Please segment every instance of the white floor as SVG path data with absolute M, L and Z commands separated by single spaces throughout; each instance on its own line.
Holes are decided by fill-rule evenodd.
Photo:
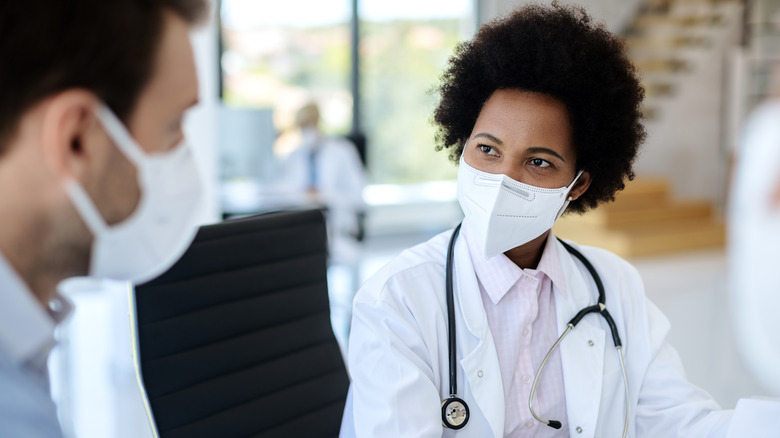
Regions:
M 54 396 L 60 405 L 65 429 L 69 437 L 88 438 L 143 438 L 152 437 L 133 369 L 127 312 L 127 296 L 121 288 L 104 292 L 78 293 L 73 297 L 77 304 L 75 315 L 61 333 L 63 341 L 51 361 Z M 727 305 L 725 257 L 722 249 L 681 254 L 673 256 L 632 260 L 644 279 L 648 296 L 665 312 L 673 325 L 669 340 L 678 350 L 691 381 L 709 391 L 724 408 L 733 408 L 739 398 L 766 394 L 747 371 L 736 352 Z M 356 264 L 334 266 L 329 271 L 334 328 L 339 340 L 345 339 L 349 318 L 349 303 L 356 285 L 404 248 L 425 239 L 428 235 L 405 235 L 369 239 Z
M 665 257 L 631 260 L 644 279 L 647 295 L 667 316 L 672 326 L 668 340 L 677 350 L 686 369 L 689 380 L 706 390 L 725 408 L 733 408 L 739 398 L 767 395 L 747 370 L 737 351 L 733 334 L 733 323 L 729 313 L 726 275 L 727 265 L 723 249 L 687 253 Z

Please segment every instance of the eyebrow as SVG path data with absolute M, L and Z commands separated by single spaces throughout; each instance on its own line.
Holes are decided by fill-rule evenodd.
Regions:
M 472 140 L 482 137 L 486 138 L 498 144 L 499 145 L 503 145 L 503 142 L 499 139 L 491 134 L 487 133 L 481 133 L 474 135 L 472 138 Z
M 549 154 L 555 157 L 556 157 L 565 163 L 566 161 L 562 156 L 553 150 L 548 148 L 540 147 L 532 147 L 527 150 L 527 152 L 532 153 L 544 153 Z
M 542 147 L 531 147 L 525 152 L 534 153 L 545 153 L 553 156 L 559 159 L 565 163 L 566 161 L 560 154 L 553 150 L 548 148 Z M 486 138 L 498 144 L 499 145 L 503 145 L 503 142 L 492 134 L 487 133 L 479 133 L 473 136 L 471 139 L 472 140 L 482 137 L 482 138 Z

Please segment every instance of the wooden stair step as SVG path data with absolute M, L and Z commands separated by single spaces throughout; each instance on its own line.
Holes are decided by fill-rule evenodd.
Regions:
M 642 84 L 644 88 L 647 97 L 665 97 L 670 96 L 674 94 L 674 88 L 673 84 L 666 82 L 647 82 Z
M 650 34 L 641 36 L 630 36 L 624 39 L 627 48 L 630 52 L 665 50 L 669 50 L 696 47 L 708 47 L 712 44 L 708 38 L 701 36 L 689 36 L 683 35 L 670 37 L 664 34 Z
M 616 194 L 616 202 L 624 203 L 639 202 L 644 203 L 649 202 L 666 201 L 669 197 L 669 184 L 667 180 L 660 178 L 650 178 L 646 177 L 627 182 L 624 189 Z
M 658 119 L 659 115 L 659 111 L 657 107 L 643 105 L 641 109 L 641 116 L 643 120 L 648 121 L 654 121 Z
M 560 237 L 573 240 L 581 244 L 604 248 L 626 258 L 665 254 L 688 250 L 723 247 L 725 240 L 725 226 L 722 222 L 711 220 L 709 221 L 698 221 L 682 222 L 661 227 L 657 226 L 637 227 L 618 230 L 601 230 L 584 227 L 578 230 L 574 229 L 564 230 L 559 229 L 557 224 L 553 229 L 556 235 Z
M 719 25 L 724 22 L 724 18 L 721 14 L 715 13 L 705 13 L 701 14 L 682 15 L 672 14 L 665 15 L 659 14 L 640 15 L 632 22 L 632 27 L 639 30 L 664 26 L 683 27 L 693 27 Z
M 707 220 L 712 217 L 713 209 L 711 204 L 707 202 L 671 202 L 660 205 L 648 205 L 641 208 L 620 208 L 617 204 L 612 208 L 599 208 L 581 215 L 568 215 L 560 219 L 562 224 L 570 223 L 574 226 L 580 226 L 577 224 L 590 225 L 609 229 L 616 228 L 623 228 L 638 225 L 666 224 L 671 222 L 695 220 Z
M 645 4 L 641 8 L 639 12 L 642 15 L 663 13 L 664 15 L 670 11 L 673 0 L 646 0 Z
M 665 1 L 669 1 L 673 4 L 709 4 L 714 6 L 719 5 L 733 3 L 739 3 L 741 0 L 663 0 Z
M 633 63 L 640 73 L 675 73 L 689 70 L 689 65 L 685 60 L 674 58 L 668 58 L 650 57 L 652 58 L 638 59 L 632 59 Z
M 609 210 L 644 209 L 648 206 L 656 206 L 670 203 L 669 186 L 665 180 L 659 179 L 638 179 L 627 183 L 625 188 L 621 191 L 617 193 L 613 202 L 601 205 L 597 210 L 603 209 Z

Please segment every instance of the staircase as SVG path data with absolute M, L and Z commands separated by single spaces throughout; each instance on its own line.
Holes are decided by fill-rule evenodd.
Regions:
M 639 179 L 627 184 L 627 188 L 616 196 L 616 201 L 582 215 L 566 215 L 559 220 L 554 229 L 558 236 L 571 239 L 583 244 L 604 247 L 624 257 L 648 256 L 704 248 L 722 247 L 725 240 L 725 228 L 718 211 L 725 191 L 725 167 L 721 149 L 721 132 L 722 116 L 719 109 L 724 105 L 722 63 L 740 24 L 741 6 L 737 0 L 648 0 L 625 33 L 625 40 L 629 56 L 639 72 L 646 94 L 643 110 L 648 137 L 636 166 Z
M 668 181 L 647 179 L 630 182 L 622 192 L 618 193 L 614 202 L 600 207 L 582 215 L 568 214 L 559 219 L 553 229 L 557 236 L 573 240 L 581 244 L 601 247 L 626 258 L 648 256 L 702 248 L 722 247 L 725 240 L 725 225 L 717 216 L 711 203 L 703 201 L 677 201 L 671 196 Z

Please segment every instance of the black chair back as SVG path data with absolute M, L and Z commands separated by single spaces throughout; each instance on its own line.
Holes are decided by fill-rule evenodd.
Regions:
M 276 213 L 224 222 L 202 227 L 193 243 L 179 262 L 163 275 L 134 289 L 137 361 L 149 408 L 159 436 L 163 438 L 292 437 L 337 437 L 349 384 L 345 366 L 331 326 L 326 274 L 326 232 L 322 212 L 313 210 Z

